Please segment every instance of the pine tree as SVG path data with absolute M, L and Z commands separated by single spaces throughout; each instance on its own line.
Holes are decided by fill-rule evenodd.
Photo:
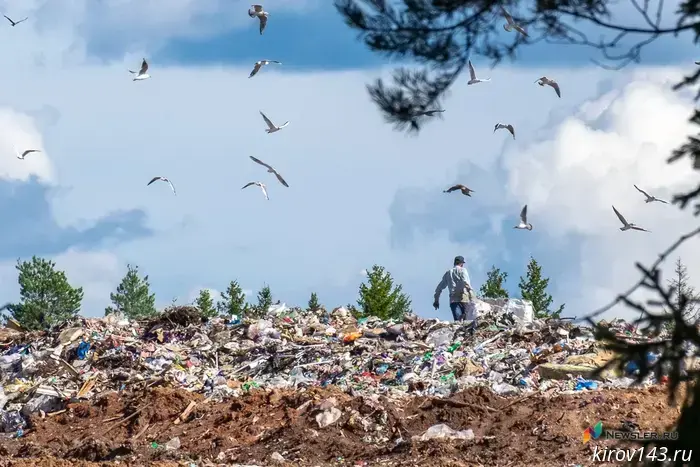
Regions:
M 19 259 L 15 268 L 19 271 L 18 280 L 20 287 L 20 302 L 16 304 L 10 304 L 5 307 L 10 314 L 25 329 L 34 330 L 48 329 L 70 319 L 78 314 L 83 296 L 82 287 L 74 288 L 70 285 L 64 272 L 55 270 L 55 262 L 34 256 L 31 260 L 22 262 Z
M 686 323 L 695 323 L 698 319 L 698 301 L 700 297 L 696 291 L 689 283 L 690 279 L 687 272 L 687 269 L 679 256 L 676 262 L 673 277 L 667 282 L 673 294 L 674 305 L 681 309 L 681 297 L 684 297 L 686 301 L 682 313 L 684 319 Z M 669 328 L 673 327 L 674 321 L 666 322 Z
M 546 292 L 549 282 L 549 278 L 542 277 L 541 267 L 534 258 L 531 257 L 527 267 L 527 271 L 526 278 L 520 277 L 519 287 L 521 292 L 522 299 L 531 301 L 537 318 L 547 318 L 549 317 L 558 318 L 566 305 L 562 304 L 556 311 L 549 310 L 554 298 Z
M 480 293 L 483 298 L 490 298 L 494 299 L 503 298 L 508 298 L 508 292 L 503 287 L 508 275 L 507 272 L 502 272 L 493 265 L 492 268 L 487 274 L 487 279 L 480 289 Z
M 317 294 L 314 292 L 312 292 L 310 298 L 308 302 L 308 310 L 313 311 L 317 311 L 320 307 L 320 303 L 319 303 Z
M 264 316 L 273 302 L 272 294 L 269 286 L 264 284 L 264 287 L 258 292 L 257 297 L 258 303 L 255 308 L 255 312 L 256 316 Z
M 390 273 L 380 266 L 374 265 L 367 275 L 368 284 L 362 283 L 359 288 L 359 296 L 357 303 L 362 311 L 362 316 L 376 316 L 384 320 L 393 319 L 402 319 L 404 315 L 411 311 L 411 301 L 407 295 L 402 292 L 402 285 L 395 285 Z
M 226 291 L 220 293 L 220 297 L 221 297 L 216 306 L 220 314 L 225 314 L 229 316 L 237 316 L 242 319 L 248 309 L 243 291 L 236 280 L 230 282 L 226 290 Z
M 208 289 L 201 289 L 198 296 L 195 301 L 195 305 L 199 308 L 201 315 L 206 318 L 214 318 L 217 314 L 211 294 Z
M 126 273 L 121 282 L 118 286 L 115 293 L 110 293 L 110 299 L 113 305 L 105 308 L 105 315 L 118 312 L 131 319 L 142 319 L 154 316 L 157 312 L 155 306 L 155 294 L 150 293 L 150 287 L 148 274 L 142 278 L 139 275 L 138 266 L 132 266 L 128 264 Z

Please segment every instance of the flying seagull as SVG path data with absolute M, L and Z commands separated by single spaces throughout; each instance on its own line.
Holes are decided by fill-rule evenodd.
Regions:
M 628 223 L 626 219 L 618 212 L 614 206 L 611 207 L 623 225 L 624 226 L 619 229 L 622 231 L 630 230 L 630 229 L 642 231 L 649 232 L 649 231 L 640 227 L 639 227 L 632 223 Z
M 479 79 L 476 77 L 476 73 L 471 61 L 470 59 L 468 62 L 469 71 L 470 75 L 470 79 L 467 84 L 469 85 L 478 83 L 482 82 L 486 82 L 490 81 L 490 78 L 484 79 Z
M 516 229 L 523 229 L 530 230 L 530 232 L 533 228 L 532 224 L 528 223 L 527 220 L 527 205 L 525 205 L 522 209 L 520 215 L 520 223 L 516 226 L 513 227 Z
M 260 24 L 259 29 L 260 35 L 262 35 L 267 23 L 269 14 L 268 12 L 264 11 L 263 6 L 255 4 L 256 5 L 250 5 L 254 8 L 248 10 L 248 15 L 252 18 L 258 17 Z
M 260 113 L 262 116 L 268 127 L 268 128 L 264 130 L 269 134 L 276 132 L 287 126 L 290 122 L 288 121 L 283 124 L 279 127 L 274 125 L 270 119 L 263 113 L 260 110 Z
M 11 24 L 12 28 L 13 27 L 27 20 L 28 18 L 29 17 L 25 17 L 25 18 L 15 22 L 12 19 L 5 15 L 3 15 Z
M 694 62 L 696 65 L 700 65 L 700 61 L 696 61 Z
M 645 195 L 646 199 L 645 202 L 648 203 L 656 201 L 666 204 L 669 204 L 667 203 L 668 202 L 650 195 L 635 185 L 633 186 L 640 192 Z
M 425 110 L 417 112 L 416 112 L 415 116 L 431 116 L 429 117 L 435 116 L 436 113 L 442 113 L 446 110 L 442 109 L 434 109 L 430 110 Z
M 471 193 L 475 191 L 461 184 L 457 184 L 445 190 L 443 190 L 443 193 L 450 193 L 459 189 L 462 193 L 464 195 L 471 197 Z
M 34 152 L 41 152 L 40 150 L 32 149 L 27 149 L 29 150 L 25 150 L 21 155 L 17 152 L 17 158 L 21 160 L 24 160 L 27 155 Z
M 260 60 L 260 61 L 255 62 L 254 67 L 249 76 L 249 78 L 251 78 L 256 75 L 261 68 L 266 65 L 273 63 L 281 65 L 281 62 L 273 60 Z
M 541 86 L 550 85 L 555 91 L 559 98 L 560 97 L 561 97 L 560 87 L 556 81 L 547 78 L 547 77 L 544 76 L 535 81 L 535 82 Z
M 136 75 L 133 79 L 133 81 L 139 80 L 143 80 L 147 79 L 151 77 L 147 72 L 149 67 L 147 62 L 145 58 L 143 58 L 142 61 L 141 67 L 138 73 L 134 71 L 130 70 L 127 70 L 131 73 Z
M 157 176 L 150 180 L 150 182 L 146 185 L 148 186 L 155 182 L 156 181 L 161 181 L 165 182 L 169 184 L 171 189 L 176 196 L 176 192 L 175 188 L 172 183 L 168 178 L 159 176 Z
M 290 187 L 287 183 L 283 178 L 274 168 L 260 160 L 252 156 L 249 156 L 253 161 L 267 168 L 268 173 L 272 173 L 276 176 L 280 183 L 286 187 Z
M 501 11 L 507 22 L 507 24 L 502 25 L 507 32 L 511 32 L 513 29 L 527 37 L 528 35 L 526 32 L 521 26 L 516 23 L 506 9 L 501 6 Z
M 499 129 L 507 129 L 511 134 L 514 140 L 515 138 L 514 129 L 513 125 L 509 124 L 507 124 L 497 123 L 494 128 L 494 133 Z
M 260 187 L 266 199 L 269 200 L 268 194 L 267 193 L 265 184 L 261 182 L 255 181 L 248 183 L 241 188 L 244 189 L 250 186 L 255 185 Z

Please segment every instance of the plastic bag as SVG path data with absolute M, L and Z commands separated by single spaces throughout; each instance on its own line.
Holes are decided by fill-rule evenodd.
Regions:
M 475 438 L 474 434 L 471 429 L 456 431 L 444 424 L 438 424 L 430 427 L 420 438 L 421 441 L 425 441 L 435 439 L 451 439 L 470 440 Z
M 26 422 L 20 413 L 21 412 L 14 410 L 16 411 L 0 411 L 0 432 L 7 433 L 14 433 L 26 427 Z

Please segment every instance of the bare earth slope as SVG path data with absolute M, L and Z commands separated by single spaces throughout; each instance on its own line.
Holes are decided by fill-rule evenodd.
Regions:
M 258 465 L 323 466 L 327 465 L 534 466 L 605 465 L 591 461 L 592 446 L 610 443 L 598 440 L 586 444 L 582 442 L 582 430 L 600 420 L 608 428 L 620 427 L 623 422 L 635 422 L 641 431 L 660 431 L 672 424 L 679 411 L 669 406 L 662 386 L 641 390 L 610 390 L 551 396 L 540 394 L 505 399 L 484 388 L 473 388 L 442 400 L 423 397 L 408 397 L 399 401 L 390 401 L 381 397 L 353 397 L 334 389 L 285 390 L 275 391 L 254 390 L 242 397 L 219 402 L 207 401 L 203 396 L 179 390 L 153 388 L 144 393 L 128 396 L 111 393 L 95 401 L 70 404 L 65 412 L 51 416 L 32 418 L 32 424 L 21 438 L 0 440 L 0 466 L 186 465 L 190 466 L 246 464 Z M 412 440 L 437 423 L 444 423 L 456 430 L 472 429 L 476 437 L 470 441 Z M 321 429 L 315 416 L 333 406 L 343 413 L 335 423 Z M 184 420 L 174 423 L 193 400 L 196 404 Z M 165 444 L 177 437 L 180 445 L 174 449 L 166 449 Z

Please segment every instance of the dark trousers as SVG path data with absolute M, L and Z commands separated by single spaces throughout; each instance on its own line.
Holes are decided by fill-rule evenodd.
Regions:
M 474 321 L 473 326 L 472 324 L 473 329 L 476 328 L 476 314 L 472 303 L 466 302 L 454 302 L 450 303 L 450 307 L 453 317 L 455 321 L 461 321 L 470 318 Z M 468 316 L 470 314 L 473 316 Z M 468 313 L 469 310 L 471 313 Z

